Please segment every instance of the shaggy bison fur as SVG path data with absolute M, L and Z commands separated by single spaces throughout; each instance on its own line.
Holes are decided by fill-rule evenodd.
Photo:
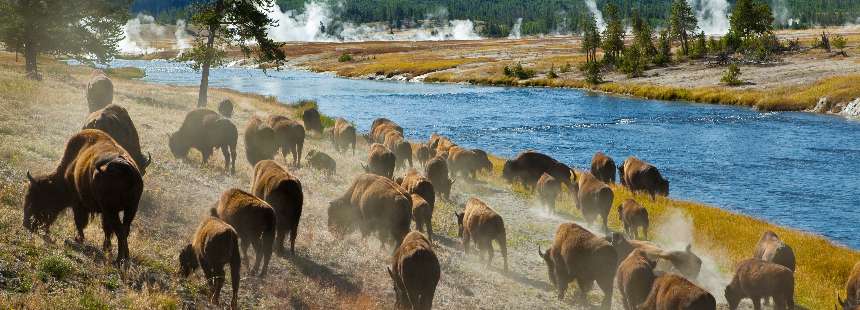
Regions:
M 775 232 L 771 231 L 765 231 L 756 246 L 753 257 L 759 259 L 779 264 L 788 268 L 793 271 L 795 271 L 796 265 L 796 261 L 794 253 L 791 247 L 783 242 Z
M 222 117 L 217 113 L 211 110 L 205 109 L 196 109 L 187 114 L 183 123 L 179 130 L 173 134 L 169 136 L 169 144 L 171 151 L 176 158 L 185 158 L 191 148 L 197 149 L 202 155 L 202 164 L 205 165 L 208 161 L 213 152 L 213 148 L 220 148 L 224 156 L 225 166 L 225 170 L 235 174 L 236 147 L 238 139 L 238 131 L 235 125 L 229 120 Z
M 432 226 L 432 220 L 433 206 L 429 203 L 421 196 L 412 192 L 411 196 L 413 204 L 412 207 L 412 218 L 418 231 L 426 233 L 429 240 L 432 242 L 433 229 Z
M 731 310 L 737 309 L 740 301 L 744 298 L 751 298 L 755 309 L 761 310 L 761 298 L 773 298 L 775 305 L 774 309 L 781 310 L 790 309 L 794 309 L 794 291 L 795 281 L 793 272 L 784 266 L 754 258 L 742 261 L 738 265 L 734 276 L 731 282 L 725 289 L 725 296 Z
M 295 254 L 295 240 L 298 234 L 298 228 L 303 208 L 303 199 L 302 184 L 299 179 L 295 177 L 273 160 L 265 160 L 258 163 L 255 167 L 254 176 L 251 187 L 253 194 L 257 197 L 265 201 L 274 209 L 276 217 L 275 246 L 278 252 L 283 254 L 286 235 L 290 234 L 290 252 Z
M 450 199 L 451 188 L 455 181 L 449 178 L 449 173 L 446 159 L 443 157 L 438 155 L 430 160 L 425 167 L 425 175 L 431 182 L 436 192 L 446 199 Z
M 592 159 L 591 166 L 591 172 L 595 177 L 603 182 L 608 183 L 614 183 L 615 181 L 616 166 L 614 160 L 608 156 L 601 152 L 596 152 Z
M 503 168 L 502 174 L 503 178 L 510 182 L 518 181 L 532 189 L 543 173 L 548 173 L 560 182 L 568 187 L 573 192 L 574 187 L 575 175 L 571 169 L 566 165 L 561 163 L 549 156 L 539 153 L 531 151 L 527 151 L 520 154 L 515 158 L 506 161 Z
M 342 152 L 348 150 L 351 145 L 353 155 L 354 154 L 357 141 L 357 136 L 355 127 L 350 124 L 349 122 L 342 118 L 338 118 L 335 122 L 334 128 L 332 126 L 331 136 L 332 142 L 337 152 Z
M 602 227 L 604 231 L 608 231 L 608 215 L 611 209 L 614 197 L 614 193 L 606 184 L 599 180 L 588 172 L 585 172 L 580 175 L 578 180 L 577 203 L 577 207 L 582 213 L 587 223 L 592 223 L 599 215 L 602 219 Z
M 467 256 L 471 248 L 470 241 L 474 241 L 478 249 L 479 258 L 483 258 L 484 251 L 488 254 L 487 265 L 491 264 L 494 250 L 492 244 L 494 240 L 498 245 L 504 261 L 504 270 L 508 271 L 508 262 L 506 238 L 506 232 L 503 219 L 498 213 L 479 199 L 475 198 L 471 198 L 466 202 L 463 213 L 455 213 L 458 224 L 458 236 L 462 237 L 463 246 Z
M 378 143 L 375 143 L 370 146 L 370 150 L 368 160 L 368 165 L 363 167 L 365 172 L 374 174 L 389 178 L 389 179 L 393 178 L 395 167 L 396 155 L 383 145 Z
M 427 144 L 419 144 L 415 151 L 415 158 L 418 160 L 422 167 L 426 166 L 427 162 L 435 156 L 435 151 L 429 148 Z
M 387 270 L 392 280 L 398 307 L 403 309 L 424 310 L 431 310 L 436 287 L 440 278 L 441 268 L 437 257 L 432 249 L 431 242 L 420 233 L 412 231 L 408 234 L 393 255 L 391 266 Z
M 616 273 L 616 281 L 622 297 L 624 310 L 635 310 L 639 304 L 645 301 L 650 291 L 655 278 L 654 269 L 657 263 L 652 260 L 643 252 L 637 249 L 621 261 Z
M 322 134 L 323 128 L 321 120 L 321 116 L 319 112 L 316 108 L 310 108 L 302 112 L 302 120 L 304 124 L 305 129 L 309 131 L 314 132 L 318 134 Z
M 273 250 L 273 246 L 276 227 L 276 216 L 275 211 L 269 204 L 249 193 L 239 189 L 229 189 L 222 194 L 216 207 L 211 210 L 212 216 L 216 216 L 232 226 L 238 234 L 242 250 L 242 256 L 247 264 L 249 260 L 247 252 L 250 245 L 254 248 L 255 256 L 255 263 L 250 274 L 256 275 L 260 270 L 259 277 L 265 277 Z M 260 272 L 261 260 L 263 265 Z
M 856 263 L 852 269 L 846 282 L 846 299 L 842 300 L 837 293 L 837 300 L 840 306 L 844 310 L 860 310 L 860 263 Z
M 246 158 L 251 165 L 255 165 L 259 162 L 263 160 L 273 159 L 277 149 L 274 130 L 266 124 L 257 115 L 252 115 L 245 129 L 244 137 L 246 153 Z
M 226 99 L 221 101 L 218 105 L 218 110 L 219 114 L 223 116 L 225 118 L 232 118 L 233 113 L 234 109 L 234 105 L 232 101 L 230 99 Z
M 639 237 L 647 238 L 649 227 L 649 218 L 647 209 L 632 199 L 628 199 L 618 205 L 618 209 L 619 219 L 622 223 L 625 232 L 628 238 L 635 239 L 643 239 Z M 643 233 L 640 237 L 640 227 Z
M 314 150 L 310 150 L 306 156 L 306 160 L 308 164 L 311 168 L 319 170 L 324 171 L 327 176 L 335 176 L 337 169 L 337 165 L 335 160 L 330 156 L 320 151 Z
M 353 232 L 357 225 L 363 236 L 376 232 L 383 244 L 389 241 L 394 244 L 396 249 L 410 230 L 412 205 L 411 196 L 400 186 L 387 178 L 372 174 L 364 174 L 357 177 L 349 188 L 341 197 L 330 202 L 328 210 L 328 225 L 329 231 L 336 235 L 343 235 Z
M 654 200 L 655 195 L 668 196 L 669 192 L 669 181 L 662 177 L 658 169 L 652 165 L 632 156 L 628 158 L 618 167 L 621 183 L 632 191 L 643 191 L 649 193 Z
M 147 158 L 142 154 L 138 132 L 126 109 L 118 105 L 110 104 L 103 109 L 93 112 L 88 117 L 82 129 L 97 129 L 105 132 L 110 136 L 131 155 L 137 165 L 141 175 L 145 175 L 146 168 L 151 164 L 151 153 Z
M 638 309 L 645 310 L 671 309 L 688 310 L 716 310 L 716 301 L 713 295 L 684 278 L 674 274 L 669 273 L 657 277 L 645 302 L 639 305 Z
M 621 233 L 613 232 L 604 238 L 611 243 L 619 257 L 625 257 L 634 250 L 638 249 L 644 252 L 652 259 L 657 260 L 657 269 L 663 271 L 678 273 L 690 279 L 696 279 L 701 270 L 702 260 L 696 254 L 692 252 L 690 244 L 685 250 L 675 251 L 665 250 L 654 244 L 646 241 L 628 240 Z
M 103 71 L 97 70 L 96 69 L 87 85 L 86 94 L 89 112 L 94 112 L 103 108 L 112 103 L 114 92 L 114 86 L 110 78 L 107 77 Z
M 558 298 L 562 300 L 570 282 L 576 281 L 580 289 L 578 299 L 585 300 L 587 292 L 591 290 L 593 284 L 595 280 L 605 296 L 602 302 L 602 309 L 611 309 L 613 282 L 616 274 L 617 258 L 615 250 L 607 241 L 598 237 L 586 229 L 574 223 L 565 223 L 558 226 L 552 246 L 543 253 L 538 248 L 538 253 L 544 260 L 548 268 L 548 274 L 550 281 L 558 290 Z
M 270 115 L 266 120 L 266 124 L 274 130 L 276 145 L 280 150 L 285 161 L 288 153 L 292 154 L 293 160 L 293 164 L 297 166 L 301 166 L 301 158 L 306 135 L 304 127 L 299 123 L 284 116 L 276 115 Z
M 240 276 L 241 260 L 237 233 L 230 225 L 215 217 L 209 217 L 199 225 L 190 244 L 186 245 L 180 253 L 179 259 L 180 267 L 180 273 L 183 277 L 187 277 L 198 268 L 202 269 L 210 290 L 210 303 L 220 305 L 220 293 L 225 281 L 225 275 L 224 266 L 229 263 L 231 271 L 232 290 L 231 309 L 238 309 L 238 293 L 240 282 Z
M 536 187 L 537 196 L 541 204 L 547 207 L 550 211 L 555 212 L 555 208 L 556 202 L 558 196 L 561 191 L 561 183 L 556 179 L 550 175 L 545 172 L 538 181 Z
M 466 149 L 458 146 L 454 146 L 448 149 L 448 157 L 447 161 L 452 177 L 463 176 L 469 179 L 475 179 L 477 172 L 483 168 L 479 162 L 480 158 L 479 155 L 472 150 Z
M 395 167 L 399 168 L 403 168 L 408 161 L 409 167 L 413 167 L 412 150 L 412 145 L 403 137 L 401 133 L 394 131 L 390 131 L 385 134 L 384 145 L 395 154 L 396 161 L 395 162 Z

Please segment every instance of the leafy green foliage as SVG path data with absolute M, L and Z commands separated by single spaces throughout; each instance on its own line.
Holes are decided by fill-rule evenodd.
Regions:
M 551 79 L 555 79 L 559 77 L 559 76 L 556 72 L 554 63 L 551 67 L 550 71 L 547 73 L 547 77 Z
M 730 18 L 730 32 L 736 35 L 742 39 L 752 35 L 760 35 L 772 31 L 772 25 L 774 18 L 769 5 L 766 2 L 757 0 L 738 0 L 733 9 Z
M 703 31 L 696 36 L 692 49 L 690 57 L 694 59 L 699 59 L 707 55 L 708 51 L 707 40 Z
M 353 59 L 352 55 L 348 53 L 343 53 L 338 59 L 339 62 L 349 62 L 353 61 Z
M 637 10 L 634 10 L 632 19 L 631 20 L 632 29 L 634 37 L 633 43 L 642 53 L 649 62 L 653 57 L 657 55 L 657 50 L 654 45 L 653 38 L 654 35 L 651 27 L 646 20 L 642 19 Z
M 620 71 L 626 74 L 631 78 L 639 77 L 643 76 L 644 72 L 647 68 L 646 67 L 647 60 L 641 51 L 636 45 L 632 45 L 624 50 L 620 68 Z
M 672 47 L 672 43 L 671 36 L 668 30 L 661 31 L 658 43 L 659 45 L 656 56 L 654 58 L 653 64 L 661 66 L 669 64 L 672 60 L 672 53 L 671 49 Z
M 602 66 L 600 62 L 594 61 L 587 61 L 580 66 L 580 70 L 584 73 L 586 82 L 594 85 L 598 84 L 603 83 L 603 78 L 601 70 Z
M 686 0 L 674 0 L 670 10 L 670 16 L 668 21 L 669 25 L 670 33 L 673 39 L 681 41 L 683 55 L 689 55 L 689 39 L 692 33 L 693 33 L 698 29 L 697 20 L 693 12 L 691 7 Z
M 623 37 L 625 32 L 623 24 L 617 7 L 611 3 L 608 3 L 604 9 L 607 22 L 606 28 L 604 31 L 602 41 L 602 46 L 604 53 L 604 61 L 607 63 L 615 63 L 619 58 L 624 47 Z
M 74 266 L 72 262 L 66 258 L 60 255 L 53 255 L 43 258 L 39 263 L 38 268 L 40 276 L 44 282 L 51 278 L 61 281 L 66 279 L 74 273 Z
M 846 38 L 841 35 L 838 34 L 833 37 L 832 42 L 832 46 L 837 49 L 839 49 L 842 54 L 845 54 L 844 50 L 847 44 L 847 42 Z
M 600 45 L 600 35 L 596 23 L 595 17 L 592 14 L 588 19 L 586 19 L 583 25 L 581 50 L 586 54 L 587 62 L 597 62 L 596 56 L 597 50 Z
M 532 78 L 536 75 L 535 71 L 531 69 L 527 69 L 523 67 L 521 63 L 516 63 L 518 64 L 512 67 L 504 66 L 504 72 L 505 76 L 519 79 L 524 80 Z
M 741 73 L 740 68 L 734 64 L 729 65 L 729 66 L 721 79 L 721 82 L 729 86 L 735 86 L 742 85 L 743 81 L 740 79 Z

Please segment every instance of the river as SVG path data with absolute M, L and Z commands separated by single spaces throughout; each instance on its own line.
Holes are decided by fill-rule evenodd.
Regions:
M 301 71 L 269 71 L 241 68 L 219 68 L 211 71 L 210 86 L 272 96 L 286 102 L 308 99 L 317 100 L 322 113 L 346 118 L 356 123 L 359 130 L 367 131 L 374 118 L 388 117 L 404 127 L 407 138 L 424 141 L 434 132 L 451 137 L 458 144 L 509 157 L 527 149 L 541 151 L 577 168 L 588 168 L 594 151 L 604 151 L 619 163 L 630 154 L 655 164 L 670 182 L 670 197 L 701 202 L 821 235 L 856 249 L 860 248 L 860 214 L 857 210 L 860 205 L 860 122 L 838 117 L 794 112 L 760 112 L 741 107 L 647 100 L 603 95 L 567 89 L 520 88 L 357 80 Z M 146 69 L 145 81 L 175 85 L 198 85 L 199 74 L 181 64 L 162 61 L 136 61 L 116 60 L 112 66 L 132 66 Z

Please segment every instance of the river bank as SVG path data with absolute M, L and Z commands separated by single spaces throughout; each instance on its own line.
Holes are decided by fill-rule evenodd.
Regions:
M 61 218 L 51 234 L 56 243 L 47 242 L 24 231 L 20 224 L 24 173 L 29 170 L 39 173 L 52 169 L 61 154 L 65 141 L 87 115 L 83 90 L 90 70 L 57 63 L 45 64 L 45 82 L 25 81 L 20 64 L 15 64 L 11 55 L 3 52 L 0 56 L 0 136 L 4 142 L 0 147 L 0 238 L 7 247 L 2 253 L 0 272 L 6 280 L 0 286 L 0 304 L 26 308 L 43 308 L 61 303 L 73 306 L 103 306 L 121 308 L 193 308 L 204 305 L 205 283 L 200 275 L 184 281 L 176 277 L 176 255 L 220 191 L 230 187 L 246 188 L 250 181 L 250 168 L 240 150 L 236 176 L 223 175 L 220 155 L 201 170 L 198 157 L 193 155 L 190 163 L 174 160 L 167 148 L 165 135 L 177 129 L 185 113 L 196 103 L 196 88 L 159 85 L 116 78 L 116 102 L 128 108 L 139 129 L 144 150 L 153 152 L 154 163 L 145 178 L 146 190 L 140 213 L 132 229 L 130 245 L 133 266 L 124 272 L 101 262 L 104 258 L 98 246 L 101 236 L 99 224 L 93 223 L 86 231 L 89 240 L 84 247 L 64 241 L 74 234 L 69 215 Z M 344 241 L 334 239 L 325 229 L 325 205 L 349 186 L 350 178 L 360 172 L 361 155 L 336 154 L 328 142 L 310 139 L 304 149 L 316 148 L 333 155 L 338 163 L 338 177 L 331 180 L 308 168 L 294 170 L 305 186 L 306 204 L 297 245 L 297 257 L 274 258 L 268 279 L 243 279 L 240 304 L 264 307 L 337 308 L 392 308 L 393 294 L 384 268 L 388 259 L 386 250 L 357 251 L 361 238 L 354 236 Z M 460 202 L 473 195 L 486 200 L 506 218 L 513 273 L 505 275 L 463 255 L 450 214 L 458 205 L 442 202 L 434 213 L 434 229 L 439 235 L 435 246 L 443 266 L 443 278 L 435 301 L 438 308 L 466 307 L 557 308 L 570 307 L 570 297 L 558 302 L 548 283 L 542 261 L 534 253 L 538 245 L 547 246 L 558 223 L 580 218 L 568 200 L 561 203 L 567 215 L 556 217 L 543 214 L 527 194 L 512 190 L 499 179 L 500 159 L 494 159 L 495 173 L 481 177 L 482 182 L 455 186 L 454 199 Z M 814 310 L 833 306 L 833 292 L 841 288 L 853 263 L 860 259 L 860 253 L 812 235 L 701 204 L 662 198 L 653 201 L 640 195 L 635 198 L 648 208 L 654 222 L 656 241 L 673 248 L 692 241 L 694 250 L 708 259 L 709 279 L 718 286 L 731 274 L 732 264 L 751 255 L 753 246 L 763 231 L 771 228 L 795 248 L 798 259 L 798 304 Z M 212 89 L 212 101 L 229 98 L 238 104 L 234 119 L 241 132 L 247 118 L 256 113 L 276 113 L 293 116 L 295 110 L 269 97 Z M 616 204 L 632 194 L 615 186 Z M 611 216 L 610 227 L 619 230 L 617 217 Z M 711 292 L 721 295 L 715 286 Z

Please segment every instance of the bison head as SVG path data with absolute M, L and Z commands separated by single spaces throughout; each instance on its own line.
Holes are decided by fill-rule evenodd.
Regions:
M 174 157 L 178 159 L 182 159 L 186 157 L 190 149 L 190 145 L 189 147 L 178 134 L 171 134 L 173 135 L 168 135 L 169 139 L 169 145 L 171 152 L 174 156 Z
M 617 256 L 623 259 L 627 257 L 632 250 L 633 252 L 633 247 L 621 233 L 617 232 L 613 232 L 603 238 L 615 249 Z
M 842 310 L 860 310 L 860 304 L 856 304 L 859 302 L 855 300 L 853 300 L 850 296 L 844 300 L 843 301 L 837 292 L 837 299 L 839 307 L 837 307 L 838 310 L 841 306 Z
M 342 236 L 348 234 L 354 230 L 354 222 L 358 216 L 353 215 L 352 208 L 347 200 L 343 199 L 338 199 L 331 202 L 327 211 L 328 217 L 328 228 L 329 232 L 336 236 Z
M 725 289 L 724 294 L 730 309 L 733 310 L 737 309 L 742 296 L 740 292 L 730 284 Z
M 702 260 L 695 254 L 691 250 L 691 245 L 688 245 L 684 251 L 672 251 L 662 257 L 671 262 L 674 268 L 687 278 L 694 281 L 698 276 L 701 270 Z
M 544 260 L 548 268 L 548 277 L 552 285 L 555 286 L 557 285 L 556 281 L 555 272 L 555 265 L 550 254 L 550 248 L 545 251 L 541 251 L 540 245 L 538 247 L 538 253 L 540 257 Z
M 183 277 L 187 277 L 200 266 L 195 256 L 193 248 L 191 244 L 187 244 L 180 253 L 179 257 L 180 269 L 180 275 Z
M 656 193 L 662 196 L 668 196 L 669 194 L 669 181 L 663 178 L 660 178 L 657 182 L 657 184 Z
M 458 212 L 454 212 L 455 217 L 457 221 L 458 227 L 458 237 L 463 237 L 463 229 L 464 213 Z
M 507 160 L 504 165 L 503 168 L 502 172 L 502 176 L 505 180 L 509 182 L 513 181 L 514 177 L 515 177 L 514 172 L 516 164 L 511 160 Z
M 49 176 L 34 177 L 27 171 L 27 176 L 29 184 L 27 191 L 24 197 L 24 212 L 23 227 L 32 232 L 39 228 L 43 228 L 47 231 L 62 211 L 64 209 L 70 205 L 69 199 L 69 195 L 62 180 L 58 180 Z

